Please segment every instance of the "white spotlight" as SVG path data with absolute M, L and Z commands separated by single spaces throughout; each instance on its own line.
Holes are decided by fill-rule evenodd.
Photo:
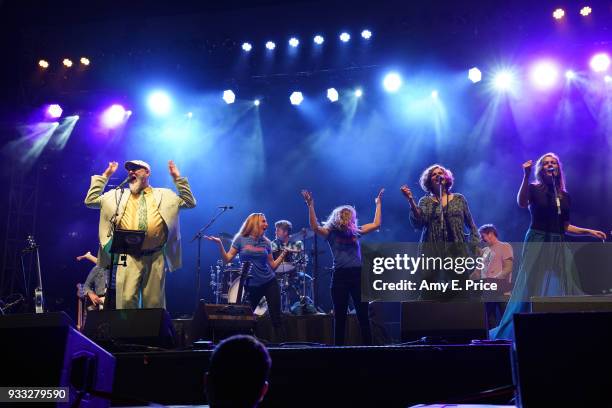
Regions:
M 255 107 L 256 106 L 259 106 L 261 102 L 260 101 L 259 99 L 255 99 L 253 103 Z
M 363 92 L 361 88 L 357 88 L 354 93 L 355 97 L 360 98 L 363 94 Z
M 252 45 L 250 43 L 246 42 L 242 44 L 242 49 L 246 52 L 248 52 L 252 50 Z
M 401 77 L 398 73 L 392 72 L 385 76 L 383 81 L 383 85 L 386 91 L 389 92 L 393 93 L 398 91 L 402 85 L 402 81 Z
M 170 96 L 166 93 L 162 91 L 154 91 L 148 98 L 148 106 L 151 111 L 155 114 L 160 116 L 168 114 L 171 110 L 172 104 Z
M 341 41 L 346 43 L 347 42 L 349 41 L 351 37 L 349 33 L 345 32 L 342 32 L 339 37 Z
M 566 79 L 571 80 L 575 79 L 577 75 L 576 74 L 573 70 L 567 70 L 565 73 L 565 75 Z
M 223 96 L 222 98 L 226 103 L 227 104 L 231 104 L 235 102 L 235 93 L 231 90 L 226 90 L 223 92 Z
M 438 99 L 439 94 L 437 90 L 433 90 L 431 93 L 431 98 L 434 99 Z
M 331 88 L 327 89 L 327 97 L 331 102 L 335 102 L 338 101 L 339 97 L 339 95 L 338 91 L 334 88 Z
M 274 50 L 276 46 L 274 42 L 270 41 L 268 41 L 267 43 L 266 41 L 265 47 L 269 50 Z
M 301 104 L 304 98 L 302 93 L 298 91 L 294 91 L 290 96 L 290 100 L 291 104 L 296 106 Z
M 468 72 L 468 78 L 474 83 L 480 82 L 482 78 L 482 74 L 481 72 L 477 67 L 472 67 Z
M 372 34 L 370 30 L 369 30 L 366 29 L 361 32 L 362 39 L 363 38 L 367 40 L 371 38 Z
M 510 90 L 514 82 L 514 78 L 511 72 L 507 71 L 502 71 L 495 75 L 493 80 L 493 84 L 496 89 L 500 91 L 505 91 Z
M 289 45 L 293 47 L 297 47 L 299 44 L 299 40 L 297 38 L 293 37 L 289 40 Z
M 317 45 L 319 45 L 323 44 L 324 40 L 324 38 L 320 35 L 316 35 L 313 40 Z

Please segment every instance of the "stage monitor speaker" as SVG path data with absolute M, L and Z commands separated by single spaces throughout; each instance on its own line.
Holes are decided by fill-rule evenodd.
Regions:
M 587 295 L 583 296 L 568 296 L 546 297 L 532 297 L 531 299 L 532 311 L 537 313 L 558 312 L 576 312 L 599 311 L 607 311 L 612 312 L 612 296 L 596 296 Z
M 167 311 L 161 308 L 157 309 L 128 309 L 93 311 L 88 312 L 87 318 L 83 332 L 91 339 L 109 349 L 124 349 L 132 345 L 168 348 L 173 348 L 175 344 L 174 331 L 171 319 Z
M 474 339 L 488 339 L 488 334 L 485 307 L 484 303 L 474 302 L 450 302 L 428 301 L 415 301 L 413 302 L 403 302 L 401 306 L 401 338 L 402 342 L 419 340 L 423 337 L 439 338 L 460 343 L 468 342 Z
M 235 334 L 253 334 L 256 326 L 256 319 L 249 305 L 225 304 L 207 304 L 201 300 L 194 314 L 191 336 L 192 341 L 205 340 L 209 340 L 216 342 Z
M 575 313 L 538 313 L 514 315 L 515 347 L 513 353 L 513 371 L 515 384 L 517 387 L 518 407 L 569 406 L 610 406 L 610 391 L 612 387 L 612 376 L 606 373 L 612 362 L 612 312 L 577 312 Z
M 115 365 L 115 358 L 75 329 L 69 317 L 63 312 L 55 313 L 6 315 L 0 317 L 0 337 L 2 341 L 0 348 L 0 359 L 2 366 L 0 370 L 0 384 L 4 387 L 68 387 L 68 402 L 56 404 L 59 407 L 107 407 L 111 404 L 109 400 L 92 395 L 91 391 L 107 394 L 112 393 Z M 38 401 L 37 406 L 46 406 Z

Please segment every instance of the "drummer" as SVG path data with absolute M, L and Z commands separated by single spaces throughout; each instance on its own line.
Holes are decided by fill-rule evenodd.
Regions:
M 280 256 L 282 250 L 285 249 L 288 251 L 284 261 L 286 263 L 292 263 L 296 261 L 299 255 L 304 249 L 303 241 L 294 241 L 289 238 L 292 232 L 292 223 L 287 220 L 280 220 L 275 223 L 275 239 L 271 242 L 271 246 L 274 259 Z M 276 272 L 284 272 L 286 268 L 284 268 L 282 264 Z

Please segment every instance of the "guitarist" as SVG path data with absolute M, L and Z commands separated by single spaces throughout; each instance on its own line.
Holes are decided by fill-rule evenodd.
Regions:
M 106 291 L 108 284 L 109 274 L 109 270 L 97 265 L 97 258 L 88 251 L 87 253 L 76 257 L 77 262 L 84 259 L 88 260 L 95 265 L 90 271 L 83 286 L 83 293 L 91 303 L 87 310 L 99 310 L 103 304 Z
M 250 304 L 254 310 L 265 295 L 277 342 L 282 342 L 285 337 L 281 317 L 280 288 L 274 272 L 285 259 L 287 251 L 283 250 L 277 258 L 273 258 L 270 240 L 264 235 L 268 225 L 265 215 L 261 213 L 251 213 L 242 225 L 239 232 L 235 236 L 230 249 L 226 252 L 221 239 L 217 237 L 204 236 L 209 240 L 217 243 L 222 258 L 225 263 L 231 262 L 238 253 L 242 262 L 251 262 L 251 275 L 248 279 L 247 284 Z

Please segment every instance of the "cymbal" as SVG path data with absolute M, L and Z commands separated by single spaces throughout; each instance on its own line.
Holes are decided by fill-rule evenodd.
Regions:
M 308 228 L 302 228 L 301 230 L 289 236 L 289 239 L 292 241 L 305 240 L 310 239 L 314 237 L 314 232 L 312 229 Z

